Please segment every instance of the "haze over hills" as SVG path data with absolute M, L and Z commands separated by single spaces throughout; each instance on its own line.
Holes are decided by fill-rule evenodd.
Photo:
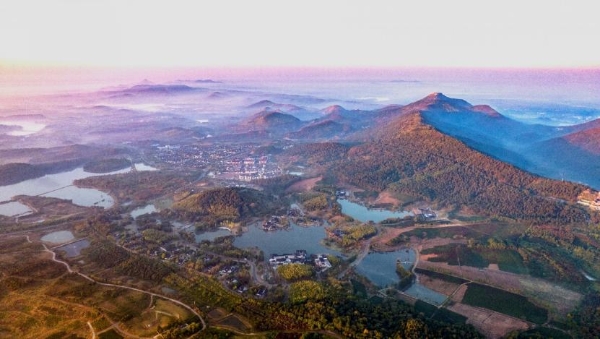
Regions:
M 72 230 L 74 238 L 87 238 L 89 249 L 74 257 L 62 254 L 61 260 L 89 277 L 87 288 L 106 286 L 88 283 L 90 279 L 158 291 L 165 285 L 177 292 L 171 295 L 183 304 L 208 304 L 206 328 L 174 324 L 165 331 L 230 331 L 228 319 L 239 324 L 239 334 L 269 331 L 339 335 L 345 337 L 392 337 L 405 334 L 404 319 L 416 320 L 433 337 L 479 337 L 471 326 L 492 338 L 558 323 L 567 331 L 563 319 L 577 309 L 600 275 L 598 236 L 598 192 L 568 180 L 592 183 L 598 172 L 600 120 L 566 127 L 525 124 L 488 105 L 478 105 L 437 92 L 400 106 L 380 95 L 342 101 L 331 95 L 295 92 L 279 83 L 275 90 L 241 83 L 235 86 L 223 82 L 190 80 L 159 84 L 149 82 L 91 93 L 74 93 L 33 101 L 19 110 L 0 109 L 0 194 L 0 222 L 10 234 L 7 242 L 35 250 L 41 263 L 51 259 L 40 245 L 40 237 L 51 231 Z M 360 270 L 386 251 L 408 253 L 407 248 L 422 260 L 400 268 L 396 252 L 386 253 L 394 257 L 391 263 L 378 262 L 401 281 L 387 286 L 384 298 L 376 281 Z M 302 277 L 291 277 L 268 261 L 268 255 L 283 251 L 264 248 L 263 239 L 270 246 L 292 242 L 296 249 L 308 250 L 312 259 L 302 262 Z M 400 312 L 400 294 L 409 294 L 408 286 L 418 285 L 451 299 L 452 303 L 422 300 Z M 512 300 L 510 309 L 498 309 L 496 303 L 471 304 L 467 295 L 479 287 L 492 295 Z M 376 212 L 394 216 L 370 222 L 346 208 L 353 204 L 378 208 Z M 5 289 L 0 283 L 0 303 L 14 307 L 6 300 L 22 300 L 29 290 Z M 512 327 L 494 328 L 496 321 L 477 322 L 486 308 Z M 99 193 L 87 206 L 74 199 L 80 188 Z M 311 255 L 327 252 L 331 267 L 324 271 Z M 149 302 L 138 303 L 144 311 L 162 310 L 154 293 Z M 8 272 L 0 280 L 15 283 L 21 281 L 24 270 Z M 57 176 L 74 172 L 79 179 L 50 186 Z M 0 258 L 5 267 L 24 265 L 13 255 Z M 25 190 L 32 179 L 51 194 Z M 108 305 L 114 305 L 114 293 L 98 295 Z M 92 321 L 96 334 L 111 322 Z M 160 327 L 139 329 L 150 334 L 166 330 L 159 320 Z M 237 241 L 258 234 L 248 248 Z M 72 281 L 76 274 L 61 276 L 57 283 Z M 547 179 L 534 173 L 569 179 L 565 181 Z M 314 232 L 308 239 L 291 232 Z M 87 333 L 86 320 L 80 322 L 81 333 Z M 56 263 L 57 274 L 64 271 L 64 263 Z M 34 310 L 17 315 L 25 320 Z M 132 322 L 142 323 L 141 318 L 132 315 Z M 296 297 L 316 298 L 308 303 Z M 349 300 L 366 304 L 356 308 Z M 227 318 L 214 318 L 223 311 Z
M 401 113 L 420 112 L 424 122 L 449 135 L 457 137 L 468 145 L 492 156 L 534 173 L 559 179 L 569 178 L 575 181 L 584 182 L 597 188 L 600 187 L 599 173 L 600 159 L 594 141 L 599 138 L 593 135 L 595 122 L 572 127 L 557 127 L 525 124 L 505 117 L 488 106 L 474 106 L 462 100 L 449 98 L 439 93 L 434 93 L 421 100 L 403 107 Z M 569 131 L 580 131 L 569 134 Z

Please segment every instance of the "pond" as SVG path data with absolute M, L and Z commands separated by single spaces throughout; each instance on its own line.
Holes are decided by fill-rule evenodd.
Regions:
M 41 238 L 41 241 L 57 244 L 65 243 L 75 239 L 74 236 L 71 231 L 56 231 L 58 232 L 53 232 L 46 235 Z
M 280 254 L 293 253 L 297 250 L 306 250 L 308 254 L 330 254 L 342 256 L 342 254 L 321 244 L 321 240 L 327 237 L 324 227 L 320 226 L 303 227 L 292 223 L 286 230 L 265 232 L 258 225 L 250 226 L 248 231 L 241 235 L 235 238 L 234 245 L 239 248 L 256 247 L 260 248 L 264 254 L 265 260 L 268 260 L 272 254 Z
M 404 268 L 409 269 L 415 261 L 415 251 L 411 249 L 405 249 L 400 251 L 390 252 L 377 252 L 369 253 L 356 267 L 357 272 L 366 277 L 377 286 L 384 287 L 390 285 L 396 284 L 400 281 L 396 271 L 396 264 L 397 260 L 401 261 Z
M 157 211 L 156 207 L 152 204 L 150 204 L 143 207 L 137 208 L 130 212 L 131 217 L 135 219 L 136 218 L 141 215 L 152 213 Z
M 82 249 L 89 247 L 90 243 L 88 239 L 84 239 L 56 248 L 57 249 L 63 251 L 66 253 L 66 257 L 69 258 L 75 257 L 80 255 Z
M 94 173 L 86 172 L 81 167 L 72 170 L 54 174 L 49 174 L 42 177 L 23 181 L 19 183 L 5 186 L 0 186 L 0 201 L 10 201 L 13 196 L 20 195 L 53 197 L 67 200 L 71 200 L 73 204 L 86 207 L 97 206 L 105 208 L 113 207 L 114 201 L 110 195 L 98 190 L 73 186 L 73 182 L 78 179 L 83 179 L 88 177 L 104 175 L 110 175 L 129 172 L 130 168 L 107 173 Z M 23 204 L 14 204 L 0 210 L 0 214 L 5 215 L 15 215 L 19 211 L 23 211 Z M 135 164 L 137 171 L 157 170 L 153 168 L 143 164 Z M 31 210 L 27 209 L 24 213 Z
M 29 207 L 19 202 L 9 202 L 1 204 L 0 205 L 0 215 L 4 215 L 6 216 L 13 217 L 29 214 L 33 212 Z
M 372 221 L 377 223 L 390 218 L 402 218 L 406 216 L 412 215 L 412 213 L 404 211 L 395 212 L 382 209 L 370 209 L 364 206 L 350 201 L 345 199 L 338 199 L 337 202 L 341 205 L 342 209 L 342 213 L 362 222 Z
M 408 289 L 404 290 L 404 293 L 413 297 L 424 301 L 431 304 L 438 306 L 442 304 L 448 297 L 438 292 L 432 290 L 418 283 L 413 283 Z
M 375 252 L 367 255 L 356 268 L 357 272 L 367 278 L 376 285 L 382 287 L 391 286 L 398 283 L 400 280 L 396 272 L 396 263 L 399 259 L 405 269 L 410 269 L 415 262 L 416 254 L 414 250 L 410 249 L 404 249 L 398 251 L 381 253 Z M 440 305 L 445 301 L 447 297 L 416 282 L 407 289 L 403 293 L 424 301 L 434 305 Z
M 229 230 L 222 229 L 218 229 L 214 231 L 201 232 L 195 233 L 195 239 L 196 243 L 198 243 L 204 240 L 213 241 L 217 238 L 219 237 L 228 236 L 232 234 Z

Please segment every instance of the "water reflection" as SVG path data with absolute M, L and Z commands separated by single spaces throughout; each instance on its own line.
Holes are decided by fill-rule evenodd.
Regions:
M 341 205 L 343 213 L 359 221 L 364 222 L 372 221 L 377 223 L 390 218 L 402 218 L 409 215 L 412 215 L 412 213 L 403 211 L 398 212 L 394 212 L 386 210 L 380 209 L 370 209 L 366 207 L 356 203 L 350 201 L 345 199 L 339 199 L 337 202 Z
M 128 168 L 108 173 L 94 173 L 86 172 L 81 167 L 72 170 L 54 174 L 49 174 L 42 177 L 23 181 L 19 183 L 5 186 L 0 186 L 0 202 L 5 201 L 9 201 L 15 196 L 20 195 L 52 197 L 67 200 L 71 200 L 73 204 L 86 207 L 97 206 L 105 208 L 113 207 L 114 201 L 110 195 L 99 190 L 87 188 L 80 188 L 72 185 L 75 180 L 96 176 L 120 174 L 129 172 L 132 169 Z M 0 208 L 0 214 L 9 216 L 19 214 L 18 211 L 22 210 L 22 205 L 13 204 L 7 207 Z M 155 168 L 139 163 L 135 164 L 137 171 L 147 171 L 156 170 Z
M 0 215 L 10 216 L 9 217 L 26 215 L 32 213 L 32 210 L 27 206 L 19 202 L 10 202 L 6 203 L 0 204 Z
M 320 226 L 302 227 L 292 223 L 289 229 L 271 232 L 265 232 L 257 226 L 251 226 L 247 232 L 235 238 L 234 245 L 239 248 L 256 247 L 260 248 L 263 252 L 266 260 L 273 254 L 293 253 L 297 250 L 306 250 L 308 254 L 332 254 L 341 256 L 341 253 L 332 249 L 328 248 L 321 244 L 321 240 L 327 236 L 324 228 Z
M 57 249 L 65 252 L 66 253 L 66 257 L 69 258 L 75 257 L 80 255 L 82 249 L 89 247 L 90 243 L 88 239 L 83 239 L 78 241 L 77 241 L 70 244 L 59 247 Z
M 74 236 L 71 231 L 57 231 L 48 234 L 42 237 L 41 241 L 53 243 L 57 244 L 64 243 L 68 242 L 74 239 L 75 239 Z
M 376 285 L 382 287 L 393 285 L 398 283 L 400 280 L 396 272 L 396 265 L 397 261 L 401 262 L 404 268 L 410 269 L 415 261 L 415 251 L 411 249 L 392 252 L 387 252 L 381 253 L 377 252 L 368 254 L 356 268 L 358 273 L 363 275 Z
M 130 212 L 131 217 L 135 219 L 136 218 L 141 215 L 152 213 L 157 211 L 157 210 L 155 206 L 156 205 L 150 204 L 143 207 L 137 208 Z

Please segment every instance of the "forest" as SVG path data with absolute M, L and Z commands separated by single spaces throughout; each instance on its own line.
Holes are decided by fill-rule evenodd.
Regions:
M 499 217 L 517 221 L 525 221 L 536 224 L 549 223 L 556 224 L 583 223 L 600 221 L 597 213 L 591 213 L 575 203 L 578 195 L 587 188 L 582 185 L 573 183 L 556 181 L 539 177 L 523 171 L 471 149 L 459 141 L 419 122 L 413 122 L 413 126 L 391 137 L 387 136 L 352 147 L 347 153 L 347 158 L 343 161 L 331 161 L 330 166 L 340 182 L 346 182 L 370 191 L 382 191 L 387 189 L 401 196 L 408 196 L 438 204 L 439 207 L 457 207 L 467 206 L 476 214 L 491 217 Z
M 167 213 L 173 214 L 181 219 L 195 222 L 198 228 L 207 229 L 215 228 L 219 226 L 224 222 L 237 222 L 244 218 L 255 216 L 265 215 L 273 209 L 273 205 L 272 198 L 254 189 L 232 187 L 230 188 L 225 187 L 206 190 L 199 193 L 193 193 L 174 203 L 171 209 Z

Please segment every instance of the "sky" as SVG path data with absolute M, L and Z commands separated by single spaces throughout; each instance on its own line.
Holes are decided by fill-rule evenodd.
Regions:
M 271 0 L 234 1 L 76 0 L 0 0 L 0 66 L 13 65 L 95 67 L 286 67 L 329 68 L 446 67 L 507 68 L 600 68 L 600 49 L 597 42 L 600 34 L 596 0 L 546 1 L 530 0 L 480 1 L 463 0 L 447 1 L 393 1 L 313 0 L 293 1 Z

